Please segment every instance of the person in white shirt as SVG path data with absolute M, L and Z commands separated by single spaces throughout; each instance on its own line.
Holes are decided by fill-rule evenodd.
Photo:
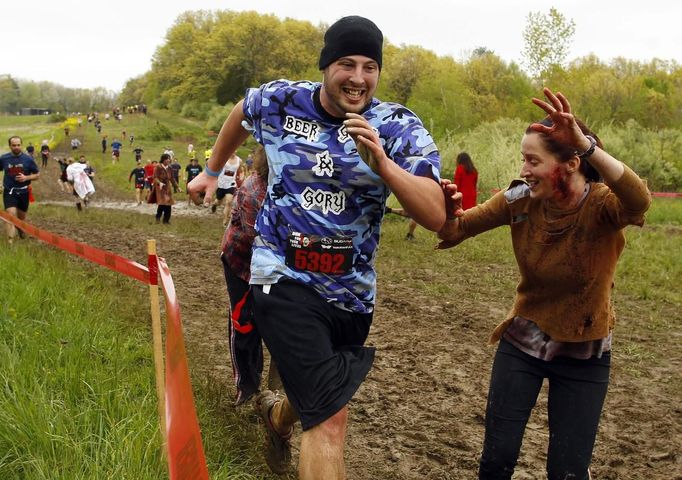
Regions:
M 232 155 L 227 161 L 218 178 L 218 183 L 216 193 L 216 197 L 211 207 L 211 211 L 215 213 L 219 204 L 223 204 L 223 225 L 226 226 L 230 219 L 232 208 L 232 203 L 234 196 L 236 190 L 243 180 L 244 172 L 243 161 L 236 155 Z
M 76 207 L 80 212 L 83 208 L 83 205 L 87 206 L 89 199 L 95 192 L 94 186 L 90 177 L 86 171 L 87 167 L 86 161 L 84 156 L 81 156 L 78 162 L 73 162 L 69 164 L 66 170 L 67 181 L 73 186 L 73 194 L 76 198 Z

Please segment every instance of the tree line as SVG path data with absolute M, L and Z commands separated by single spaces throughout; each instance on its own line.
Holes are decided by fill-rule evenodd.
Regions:
M 525 44 L 522 65 L 505 61 L 484 46 L 474 49 L 467 57 L 459 60 L 412 45 L 396 45 L 385 39 L 383 69 L 376 97 L 404 104 L 421 117 L 445 154 L 454 156 L 456 148 L 477 151 L 479 161 L 499 162 L 501 150 L 512 163 L 518 151 L 519 126 L 538 119 L 538 111 L 529 98 L 540 95 L 543 84 L 567 94 L 580 117 L 595 130 L 609 137 L 608 148 L 648 177 L 652 188 L 682 190 L 682 68 L 676 62 L 658 59 L 642 62 L 621 58 L 605 61 L 592 54 L 566 62 L 575 23 L 563 17 L 556 9 L 550 9 L 549 14 L 529 13 L 523 35 Z M 233 104 L 243 96 L 246 89 L 277 78 L 322 80 L 316 65 L 327 25 L 251 12 L 188 11 L 179 16 L 154 54 L 149 72 L 128 81 L 118 96 L 104 89 L 70 89 L 48 82 L 21 81 L 0 74 L 0 111 L 14 112 L 23 107 L 40 107 L 58 111 L 105 111 L 113 105 L 147 104 L 203 121 L 206 130 L 218 130 Z M 505 178 L 517 167 L 510 163 L 502 176 L 497 165 L 495 177 Z M 486 131 L 480 139 L 475 132 Z M 495 148 L 482 146 L 486 141 Z
M 596 127 L 609 124 L 623 125 L 630 120 L 653 129 L 679 128 L 682 124 L 682 69 L 676 62 L 656 59 L 642 62 L 619 58 L 606 62 L 593 55 L 560 64 L 562 51 L 552 52 L 537 40 L 543 38 L 543 30 L 559 32 L 551 42 L 560 49 L 572 34 L 571 24 L 552 9 L 549 16 L 531 15 L 524 35 L 526 47 L 523 53 L 535 75 L 531 76 L 515 62 L 507 62 L 485 47 L 476 48 L 466 59 L 457 60 L 449 56 L 441 56 L 418 46 L 392 44 L 388 38 L 385 44 L 382 77 L 377 94 L 378 98 L 403 103 L 421 116 L 436 136 L 466 131 L 482 123 L 502 118 L 518 118 L 528 122 L 537 118 L 537 110 L 529 101 L 530 97 L 540 95 L 542 83 L 567 93 L 583 119 Z M 168 31 L 164 43 L 155 52 L 150 71 L 127 82 L 118 101 L 129 105 L 142 102 L 206 120 L 216 107 L 229 105 L 244 96 L 245 89 L 276 78 L 303 79 L 322 79 L 316 67 L 326 25 L 249 12 L 219 11 L 196 11 L 183 13 Z
M 58 112 L 63 113 L 101 111 L 109 110 L 116 100 L 116 93 L 101 87 L 92 89 L 70 88 L 48 81 L 33 81 L 13 78 L 10 74 L 0 74 L 0 113 L 16 114 L 24 108 L 37 108 L 46 109 L 54 113 Z
M 524 31 L 524 68 L 513 62 L 507 62 L 485 47 L 474 49 L 466 59 L 457 60 L 450 56 L 441 56 L 418 46 L 392 44 L 389 39 L 385 42 L 383 71 L 376 97 L 402 103 L 419 114 L 436 137 L 467 131 L 482 123 L 502 118 L 536 119 L 537 113 L 528 98 L 541 94 L 542 84 L 566 92 L 582 118 L 595 127 L 632 121 L 651 129 L 682 128 L 682 69 L 676 62 L 657 59 L 646 62 L 617 58 L 606 62 L 593 55 L 564 62 L 574 25 L 553 8 L 549 14 L 531 13 Z M 180 15 L 153 56 L 151 69 L 143 75 L 129 80 L 119 95 L 103 88 L 75 89 L 45 81 L 37 82 L 16 79 L 6 74 L 0 75 L 0 112 L 14 113 L 25 107 L 42 108 L 63 112 L 108 110 L 113 104 L 130 105 L 144 103 L 203 120 L 213 119 L 212 127 L 231 104 L 242 97 L 246 89 L 274 79 L 322 79 L 316 67 L 326 25 L 250 12 L 199 10 Z

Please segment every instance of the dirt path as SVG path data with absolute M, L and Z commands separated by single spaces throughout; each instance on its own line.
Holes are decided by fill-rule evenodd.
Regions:
M 375 365 L 351 404 L 347 453 L 349 480 L 400 479 L 442 479 L 455 480 L 475 478 L 483 435 L 483 418 L 488 380 L 494 348 L 484 346 L 491 324 L 504 315 L 509 299 L 484 302 L 477 298 L 459 298 L 456 304 L 447 296 L 426 296 L 412 284 L 445 274 L 425 269 L 413 272 L 409 281 L 397 280 L 388 262 L 380 262 L 377 308 L 369 341 L 378 351 Z M 671 348 L 675 354 L 664 364 L 638 365 L 640 374 L 634 375 L 626 371 L 629 366 L 615 350 L 611 384 L 598 438 L 592 470 L 594 479 L 682 480 L 680 426 L 681 412 L 679 393 L 680 359 L 679 355 L 680 331 L 672 338 L 661 338 L 644 327 L 646 312 L 632 311 L 624 321 L 642 321 L 638 342 L 645 349 Z M 181 302 L 186 336 L 195 380 L 207 378 L 233 392 L 225 331 L 225 286 L 216 253 L 217 241 L 213 239 L 179 237 L 170 229 L 156 231 L 159 248 L 171 268 Z M 43 218 L 39 224 L 48 229 L 140 261 L 140 239 L 102 224 L 96 231 Z M 546 395 L 541 395 L 538 408 L 529 423 L 515 479 L 543 479 L 547 438 Z M 70 201 L 50 182 L 41 182 L 35 187 L 41 201 Z M 93 205 L 121 206 L 119 197 L 113 194 L 109 202 L 101 190 Z M 491 287 L 473 277 L 467 287 L 472 292 L 489 292 Z M 500 268 L 500 275 L 516 275 L 513 269 L 493 265 L 485 268 Z M 189 209 L 187 214 L 206 215 L 202 209 Z M 241 411 L 239 415 L 248 417 L 251 412 Z M 226 409 L 234 409 L 226 398 Z M 173 213 L 182 215 L 179 206 Z M 56 170 L 48 175 L 56 178 Z

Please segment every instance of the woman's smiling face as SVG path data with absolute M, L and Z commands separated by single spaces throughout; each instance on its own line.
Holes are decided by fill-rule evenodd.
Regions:
M 547 149 L 539 133 L 529 133 L 524 135 L 521 144 L 521 151 L 523 159 L 523 164 L 519 175 L 529 184 L 531 198 L 548 201 L 560 205 L 567 200 L 570 194 L 567 168 L 568 164 L 564 162 L 560 162 L 556 156 Z

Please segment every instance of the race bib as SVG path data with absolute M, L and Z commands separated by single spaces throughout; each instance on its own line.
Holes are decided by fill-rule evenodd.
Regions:
M 12 177 L 14 177 L 20 174 L 24 173 L 23 165 L 19 164 L 20 165 L 11 165 L 8 169 L 8 175 Z
M 335 274 L 345 274 L 352 268 L 353 250 L 352 238 L 347 236 L 325 236 L 311 235 L 295 232 L 289 234 L 285 260 L 286 265 L 296 270 L 318 273 Z

